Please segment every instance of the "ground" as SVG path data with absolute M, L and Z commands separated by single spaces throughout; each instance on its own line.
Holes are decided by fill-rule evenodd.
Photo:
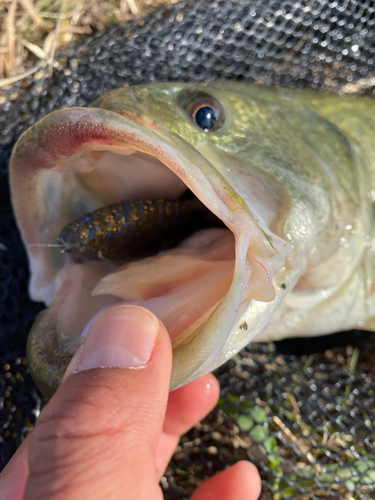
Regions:
M 28 75 L 37 73 L 42 66 L 47 64 L 51 67 L 54 63 L 54 56 L 60 49 L 68 44 L 76 42 L 88 35 L 101 31 L 110 26 L 139 17 L 164 5 L 177 3 L 177 0 L 106 0 L 99 2 L 95 0 L 0 0 L 0 86 L 10 85 Z

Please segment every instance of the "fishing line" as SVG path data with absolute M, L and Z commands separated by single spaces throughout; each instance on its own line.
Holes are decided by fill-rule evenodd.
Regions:
M 57 243 L 47 243 L 29 244 L 28 247 L 42 247 L 55 248 L 59 248 L 61 249 L 61 253 L 69 252 L 73 247 L 74 246 L 70 244 L 59 238 Z

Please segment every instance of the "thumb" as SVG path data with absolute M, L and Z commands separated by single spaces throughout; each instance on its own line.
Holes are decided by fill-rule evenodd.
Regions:
M 162 323 L 149 311 L 137 306 L 120 305 L 112 308 L 102 313 L 91 326 L 86 340 L 69 365 L 68 374 L 61 386 L 43 411 L 30 438 L 29 459 L 29 473 L 24 500 L 57 499 L 79 500 L 83 498 L 112 500 L 120 498 L 150 500 L 162 498 L 155 468 L 155 456 L 163 424 L 168 395 L 172 357 L 169 337 Z

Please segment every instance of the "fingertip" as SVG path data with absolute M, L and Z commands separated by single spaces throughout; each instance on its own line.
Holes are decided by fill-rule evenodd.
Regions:
M 232 481 L 235 480 L 235 476 L 240 480 L 244 481 L 248 486 L 251 491 L 252 498 L 256 499 L 260 496 L 261 492 L 261 480 L 258 469 L 252 462 L 244 460 L 238 462 L 228 469 L 229 472 L 232 469 L 231 473 L 233 477 L 232 476 Z
M 71 360 L 62 379 L 63 383 L 69 376 L 89 369 L 102 368 L 144 368 L 155 355 L 160 355 L 160 348 L 171 350 L 170 338 L 164 324 L 153 312 L 141 306 L 123 304 L 114 306 L 103 311 L 94 318 L 84 330 L 84 341 Z
M 216 500 L 220 497 L 220 500 L 257 500 L 261 492 L 261 481 L 258 470 L 251 462 L 245 461 L 240 461 L 228 468 L 222 471 L 200 484 L 193 494 L 190 500 Z
M 190 399 L 193 395 L 195 398 L 199 397 L 200 403 L 207 407 L 210 405 L 211 409 L 215 406 L 220 394 L 220 388 L 219 383 L 215 376 L 211 372 L 176 390 L 171 393 L 171 397 L 175 397 L 181 399 Z
M 197 422 L 206 416 L 215 406 L 218 399 L 220 390 L 218 381 L 212 374 L 208 374 L 170 393 L 163 431 L 172 434 L 183 434 Z
M 197 383 L 204 385 L 203 389 L 204 391 L 205 396 L 210 398 L 210 399 L 214 400 L 215 404 L 219 398 L 220 392 L 220 386 L 218 381 L 215 376 L 211 373 L 209 373 L 204 376 L 192 382 L 192 384 Z

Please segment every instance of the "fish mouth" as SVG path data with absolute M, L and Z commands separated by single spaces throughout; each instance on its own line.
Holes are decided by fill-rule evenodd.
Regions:
M 28 340 L 29 364 L 35 380 L 45 394 L 50 395 L 56 390 L 72 356 L 83 341 L 91 324 L 102 311 L 116 304 L 137 304 L 150 309 L 164 322 L 170 335 L 173 349 L 173 364 L 171 390 L 210 370 L 217 356 L 227 341 L 231 331 L 241 329 L 241 319 L 251 301 L 272 301 L 275 296 L 269 262 L 275 253 L 269 240 L 261 230 L 242 200 L 206 158 L 184 140 L 166 129 L 144 119 L 134 119 L 106 110 L 94 108 L 73 108 L 52 113 L 20 137 L 12 156 L 10 175 L 14 210 L 27 250 L 31 270 L 30 295 L 35 300 L 43 301 L 48 307 L 36 320 Z M 192 230 L 175 245 L 152 255 L 135 256 L 125 264 L 118 264 L 106 258 L 81 263 L 68 251 L 48 246 L 55 243 L 66 225 L 88 213 L 110 205 L 147 199 L 178 199 L 182 197 L 199 199 L 211 214 L 211 223 L 204 229 Z

